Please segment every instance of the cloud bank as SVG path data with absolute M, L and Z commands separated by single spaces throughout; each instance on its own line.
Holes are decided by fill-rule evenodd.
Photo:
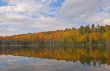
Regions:
M 106 24 L 110 25 L 110 0 L 1 0 L 0 5 L 0 35 L 4 36 L 9 35 L 21 34 L 25 33 L 36 32 L 47 31 L 61 29 L 69 28 L 74 27 L 79 27 L 80 25 L 95 24 L 106 25 Z

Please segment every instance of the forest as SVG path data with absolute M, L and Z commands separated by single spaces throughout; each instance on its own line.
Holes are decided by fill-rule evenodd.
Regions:
M 96 25 L 92 24 L 92 25 L 81 26 L 78 28 L 67 28 L 64 30 L 60 30 L 52 31 L 44 32 L 32 33 L 24 34 L 9 36 L 4 36 L 6 37 L 0 36 L 0 45 L 11 45 L 15 46 L 13 45 L 22 46 L 31 46 L 46 47 L 82 47 L 80 46 L 87 47 L 108 47 L 106 48 L 110 47 L 110 25 L 100 26 L 101 25 Z

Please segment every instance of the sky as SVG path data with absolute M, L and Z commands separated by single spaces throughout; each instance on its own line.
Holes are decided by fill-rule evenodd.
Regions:
M 40 32 L 51 31 L 59 29 L 63 29 L 67 28 L 78 27 L 82 25 L 89 25 L 93 24 L 98 25 L 96 24 L 103 25 L 110 25 L 110 0 L 0 0 L 0 36 L 7 36 L 19 34 L 31 33 Z

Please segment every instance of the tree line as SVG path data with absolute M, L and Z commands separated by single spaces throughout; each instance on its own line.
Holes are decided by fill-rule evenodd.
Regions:
M 110 25 L 108 25 L 103 26 L 97 25 L 97 26 L 93 24 L 91 25 L 81 26 L 78 28 L 66 28 L 65 30 L 61 30 L 51 31 L 46 32 L 32 33 L 24 34 L 9 36 L 2 37 L 1 35 L 0 40 L 0 45 L 32 45 L 42 47 L 46 46 L 49 47 L 49 46 L 52 47 L 65 47 L 69 46 L 70 47 L 83 46 L 87 46 L 91 47 L 96 46 L 103 46 L 110 47 Z

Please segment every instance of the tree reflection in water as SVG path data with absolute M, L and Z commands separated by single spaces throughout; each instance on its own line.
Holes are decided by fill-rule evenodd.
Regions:
M 62 60 L 66 60 L 67 62 L 70 61 L 77 62 L 75 61 L 80 61 L 81 63 L 85 65 L 85 64 L 90 65 L 94 65 L 94 66 L 98 63 L 100 65 L 102 64 L 106 64 L 110 65 L 110 51 L 109 49 L 105 49 L 102 47 L 100 47 L 92 49 L 85 48 L 81 48 L 77 47 L 79 48 L 67 47 L 60 47 L 62 48 L 58 47 L 42 47 L 26 46 L 1 46 L 0 49 L 0 55 L 9 55 L 20 56 L 29 57 L 42 58 L 53 59 Z

